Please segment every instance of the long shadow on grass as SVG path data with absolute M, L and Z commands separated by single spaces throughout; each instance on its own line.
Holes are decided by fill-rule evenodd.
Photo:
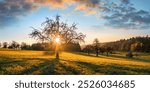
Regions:
M 149 62 L 150 64 L 150 60 L 141 59 L 134 56 L 133 58 L 128 58 L 125 56 L 118 56 L 111 54 L 109 56 L 103 55 L 102 54 L 100 55 L 96 58 L 103 58 L 115 60 L 121 59 L 125 59 L 135 61 L 135 60 L 141 62 Z M 93 55 L 89 55 L 85 53 L 75 52 L 77 53 L 72 53 L 74 54 L 86 56 L 91 57 L 97 57 L 95 56 Z M 68 52 L 71 53 L 73 52 Z M 138 57 L 140 57 L 139 55 Z
M 135 55 L 133 58 L 128 58 L 124 56 L 121 56 L 111 55 L 111 57 L 118 58 L 128 59 L 133 61 L 137 60 L 135 61 L 144 62 L 149 62 L 150 64 L 150 60 L 142 59 L 137 57 L 141 57 L 139 56 L 136 57 Z
M 80 71 L 77 71 L 79 70 L 73 67 L 67 66 L 59 61 L 59 59 L 52 59 L 36 58 L 26 58 L 19 60 L 10 58 L 6 58 L 4 62 L 0 62 L 1 67 L 2 66 L 11 67 L 11 65 L 21 66 L 25 68 L 25 70 L 16 72 L 12 72 L 8 71 L 8 72 L 6 71 L 5 74 L 12 75 L 55 75 L 64 74 L 62 73 L 61 72 L 61 71 L 57 71 L 57 68 L 61 68 L 62 70 L 62 71 L 66 72 L 65 74 L 73 74 L 77 75 L 80 74 Z M 41 62 L 40 64 L 34 65 L 26 64 L 26 62 Z M 4 71 L 6 70 L 4 70 L 0 68 L 0 71 Z
M 60 66 L 63 70 L 64 72 L 65 70 L 66 74 L 73 75 L 78 75 L 82 73 L 77 69 L 73 67 L 69 66 L 67 66 L 64 64 L 60 62 L 59 64 L 59 68 Z M 72 62 L 71 61 L 71 63 L 72 63 Z
M 20 73 L 21 75 L 24 74 L 28 75 L 35 74 L 33 73 L 37 71 L 41 72 L 37 75 L 59 75 L 64 74 L 62 72 L 63 72 L 67 72 L 65 74 L 70 74 L 77 75 L 81 74 L 79 70 L 75 68 L 70 66 L 66 66 L 65 64 L 61 63 L 59 59 L 50 59 L 52 60 L 48 59 L 40 59 L 40 60 L 45 62 L 37 66 L 32 66 L 32 68 L 30 68 Z M 61 72 L 61 71 L 57 71 L 57 68 L 61 68 L 62 70 L 63 71 Z
M 106 64 L 100 64 L 98 65 L 91 63 L 80 61 L 72 61 L 64 60 L 67 61 L 70 63 L 73 63 L 78 66 L 80 67 L 84 67 L 84 69 L 92 70 L 94 72 L 88 73 L 91 74 L 99 74 L 114 75 L 127 75 L 142 74 L 150 74 L 150 70 L 148 69 L 143 69 L 136 67 L 132 66 L 134 67 L 122 66 L 114 64 L 104 65 Z M 74 74 L 82 74 L 81 71 L 74 70 L 75 72 L 76 73 L 72 72 Z M 71 71 L 73 70 L 69 67 L 63 66 L 66 68 L 70 68 L 67 70 L 71 69 Z
M 4 69 L 0 67 L 0 71 L 4 71 L 5 73 L 3 74 L 14 75 L 31 75 L 35 74 L 38 75 L 36 74 L 41 75 L 51 75 L 55 74 L 55 67 L 59 61 L 58 59 L 51 59 L 35 58 L 25 58 L 20 60 L 7 58 L 2 62 L 0 62 L 0 66 L 5 66 L 5 69 Z M 13 67 L 15 64 L 16 68 L 17 66 L 21 66 L 22 67 L 26 69 L 23 71 L 14 72 L 8 71 L 7 70 L 8 67 Z M 34 65 L 26 64 L 27 61 L 28 63 L 28 61 L 32 63 L 33 62 L 40 62 L 42 63 L 38 65 Z
M 37 66 L 32 66 L 31 68 L 27 69 L 26 70 L 21 72 L 20 75 L 24 74 L 26 75 L 30 74 L 29 75 L 35 74 L 33 73 L 37 71 L 39 72 L 38 75 L 54 75 L 55 74 L 55 70 L 54 72 L 56 64 L 60 62 L 59 61 L 58 59 L 37 59 L 44 62 Z
M 2 60 L 4 61 L 0 62 L 0 66 L 8 64 L 15 64 L 23 61 L 19 60 L 10 60 L 12 61 L 8 60 Z
M 75 52 L 76 53 L 68 52 L 70 53 L 78 55 L 86 56 L 90 57 L 99 58 L 103 58 L 108 59 L 117 60 L 121 58 L 125 59 L 129 59 L 128 58 L 121 56 L 123 57 L 112 57 L 112 55 L 106 56 L 108 55 L 101 54 L 97 57 L 98 56 L 90 55 L 92 54 L 89 55 L 85 53 Z
M 136 68 L 132 67 L 134 68 L 124 66 L 116 65 L 110 64 L 112 65 L 97 65 L 85 62 L 77 62 L 75 63 L 83 65 L 93 70 L 94 71 L 96 72 L 94 73 L 99 73 L 97 74 L 101 73 L 109 75 L 119 75 L 117 74 L 121 75 L 125 75 L 128 74 L 126 75 L 131 74 L 129 75 L 136 74 L 150 74 L 150 70 L 148 69 L 144 69 Z

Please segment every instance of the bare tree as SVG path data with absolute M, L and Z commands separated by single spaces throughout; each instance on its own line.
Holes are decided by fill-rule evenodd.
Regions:
M 98 38 L 94 39 L 93 43 L 96 54 L 97 58 L 99 53 L 99 48 L 100 44 L 98 39 L 96 39 Z
M 89 56 L 93 49 L 93 46 L 89 44 L 88 46 L 87 44 L 83 50 L 87 52 Z
M 6 42 L 3 43 L 3 48 L 7 48 L 8 47 L 8 43 Z
M 20 44 L 15 41 L 12 41 L 9 47 L 9 48 L 18 49 L 20 48 Z
M 143 48 L 143 43 L 139 42 L 136 42 L 130 45 L 132 46 L 130 47 L 131 51 L 135 52 L 134 51 L 136 52 L 135 56 L 138 56 L 138 52 L 141 51 L 142 46 Z
M 136 43 L 131 44 L 131 51 L 138 51 L 136 52 L 140 51 L 141 47 L 142 49 L 143 43 L 139 42 L 134 42 Z
M 0 49 L 2 45 L 0 42 Z
M 21 47 L 22 50 L 26 50 L 30 49 L 30 45 L 26 44 L 28 43 L 22 42 L 20 47 Z
M 109 52 L 111 55 L 113 50 L 111 47 L 107 46 L 105 47 L 106 55 L 109 56 Z
M 59 47 L 60 43 L 62 45 L 68 45 L 66 44 L 73 42 L 71 43 L 78 42 L 84 42 L 85 35 L 82 33 L 78 33 L 76 32 L 77 28 L 76 26 L 78 25 L 75 23 L 73 23 L 70 27 L 67 23 L 63 22 L 60 22 L 60 17 L 61 16 L 57 15 L 55 20 L 47 18 L 46 17 L 46 21 L 42 23 L 42 29 L 38 30 L 40 29 L 37 29 L 33 28 L 33 32 L 30 35 L 31 37 L 36 39 L 42 42 L 51 42 L 55 43 L 56 53 L 56 58 L 59 59 L 59 49 L 60 45 Z

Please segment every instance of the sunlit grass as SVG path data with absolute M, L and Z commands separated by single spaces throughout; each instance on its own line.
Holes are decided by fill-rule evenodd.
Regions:
M 60 59 L 55 59 L 55 57 L 54 52 L 42 51 L 32 51 L 12 50 L 7 50 L 1 49 L 0 52 L 0 74 L 150 74 L 150 54 L 142 54 L 139 56 L 132 59 L 125 58 L 124 53 L 120 54 L 114 54 L 108 57 L 103 55 L 98 56 L 100 57 L 95 57 L 94 55 L 90 56 L 86 56 L 88 55 L 82 53 L 78 53 L 62 52 L 60 55 Z

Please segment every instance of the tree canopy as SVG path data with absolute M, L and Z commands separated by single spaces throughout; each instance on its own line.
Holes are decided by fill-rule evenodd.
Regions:
M 46 17 L 46 21 L 41 24 L 42 28 L 41 29 L 37 29 L 33 28 L 33 32 L 30 35 L 31 37 L 36 39 L 37 40 L 44 42 L 54 42 L 56 38 L 58 38 L 59 37 L 61 41 L 61 44 L 65 44 L 63 45 L 70 43 L 84 42 L 84 38 L 87 37 L 82 33 L 78 33 L 76 32 L 77 28 L 76 26 L 78 25 L 75 23 L 73 23 L 70 27 L 67 23 L 63 22 L 60 21 L 60 17 L 61 16 L 57 15 L 55 20 L 47 18 Z

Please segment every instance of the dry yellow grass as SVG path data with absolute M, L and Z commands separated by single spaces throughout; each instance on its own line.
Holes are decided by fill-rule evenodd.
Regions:
M 108 74 L 106 75 L 115 74 L 150 74 L 150 62 L 146 61 L 139 60 L 133 59 L 123 58 L 108 56 L 110 57 L 104 56 L 95 57 L 93 56 L 88 56 L 84 54 L 79 53 L 75 53 L 63 52 L 60 54 L 60 58 L 59 60 L 55 59 L 54 54 L 54 52 L 40 51 L 30 51 L 12 50 L 0 50 L 0 74 L 53 74 L 51 75 L 56 74 Z M 149 57 L 150 55 L 146 56 Z

